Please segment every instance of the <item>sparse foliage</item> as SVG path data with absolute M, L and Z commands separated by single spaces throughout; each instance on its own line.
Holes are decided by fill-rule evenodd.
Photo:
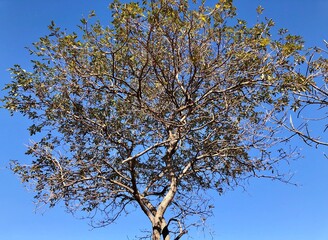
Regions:
M 326 56 L 328 52 L 326 49 L 315 47 L 309 54 L 308 58 L 306 60 L 306 75 L 308 79 L 312 79 L 307 91 L 295 92 L 295 101 L 292 107 L 297 113 L 297 120 L 301 119 L 301 121 L 294 122 L 292 117 L 290 117 L 290 124 L 285 127 L 300 136 L 306 144 L 318 146 L 328 146 L 327 132 L 328 126 L 327 122 L 328 114 L 328 87 L 327 83 L 328 75 L 328 62 Z
M 282 30 L 273 38 L 270 31 L 274 23 L 270 18 L 249 27 L 245 21 L 237 19 L 232 0 L 221 0 L 213 6 L 182 0 L 165 0 L 139 3 L 121 3 L 115 0 L 110 7 L 113 15 L 111 25 L 105 27 L 97 22 L 92 24 L 94 12 L 88 19 L 82 19 L 79 33 L 67 33 L 51 22 L 49 35 L 41 38 L 30 51 L 37 58 L 33 62 L 33 71 L 26 71 L 18 65 L 12 68 L 13 82 L 7 85 L 7 96 L 3 99 L 6 108 L 12 112 L 20 112 L 34 122 L 28 130 L 40 140 L 30 144 L 27 153 L 34 159 L 29 166 L 15 162 L 12 167 L 24 182 L 33 184 L 37 199 L 52 206 L 63 200 L 69 210 L 88 212 L 97 225 L 104 226 L 113 222 L 131 207 L 140 208 L 150 220 L 152 239 L 179 239 L 188 232 L 188 228 L 199 223 L 189 221 L 191 216 L 198 216 L 201 221 L 211 215 L 212 207 L 206 200 L 206 191 L 214 189 L 221 193 L 242 183 L 246 178 L 265 176 L 278 179 L 284 178 L 275 168 L 275 162 L 289 159 L 290 153 L 285 150 L 283 130 L 286 122 L 286 115 L 295 104 L 294 94 L 306 92 L 313 84 L 312 79 L 300 73 L 299 66 L 304 60 L 302 39 Z M 258 14 L 264 10 L 259 6 Z

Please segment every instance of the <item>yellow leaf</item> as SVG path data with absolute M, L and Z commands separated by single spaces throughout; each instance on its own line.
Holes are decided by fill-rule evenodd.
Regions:
M 270 39 L 268 38 L 262 38 L 259 43 L 261 44 L 259 45 L 263 47 L 266 46 L 270 43 Z
M 205 22 L 207 21 L 206 16 L 202 14 L 201 13 L 200 18 L 201 20 Z

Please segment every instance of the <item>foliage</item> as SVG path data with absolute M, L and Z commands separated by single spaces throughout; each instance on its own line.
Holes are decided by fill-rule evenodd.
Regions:
M 249 27 L 245 21 L 236 18 L 236 10 L 231 0 L 221 0 L 211 8 L 203 3 L 165 0 L 160 1 L 121 3 L 115 0 L 111 5 L 112 21 L 110 26 L 104 27 L 98 22 L 91 24 L 94 12 L 86 19 L 82 19 L 79 33 L 67 33 L 51 22 L 49 35 L 41 38 L 30 51 L 36 58 L 33 62 L 33 71 L 26 71 L 17 65 L 12 68 L 13 82 L 6 86 L 7 94 L 3 100 L 7 109 L 12 112 L 20 112 L 34 122 L 29 128 L 30 134 L 41 138 L 30 145 L 27 152 L 34 160 L 28 166 L 15 162 L 12 169 L 27 183 L 31 183 L 35 188 L 37 199 L 53 206 L 62 200 L 70 211 L 84 210 L 92 217 L 100 213 L 100 226 L 110 224 L 131 207 L 141 208 L 151 222 L 153 239 L 168 239 L 173 236 L 178 239 L 185 234 L 190 226 L 198 224 L 187 220 L 193 215 L 205 219 L 211 214 L 212 206 L 205 203 L 207 190 L 214 189 L 221 193 L 242 183 L 246 178 L 265 176 L 281 180 L 283 176 L 276 172 L 275 165 L 280 160 L 287 160 L 291 156 L 285 150 L 283 131 L 286 114 L 295 104 L 294 94 L 306 92 L 313 83 L 312 78 L 300 73 L 299 66 L 304 62 L 303 43 L 301 37 L 291 35 L 285 30 L 280 30 L 275 40 L 270 33 L 274 23 L 270 18 Z M 260 15 L 263 10 L 260 6 L 257 11 Z

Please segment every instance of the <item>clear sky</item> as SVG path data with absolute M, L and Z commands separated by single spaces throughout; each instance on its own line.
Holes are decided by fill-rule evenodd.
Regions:
M 245 191 L 241 189 L 229 192 L 216 199 L 215 210 L 215 217 L 211 218 L 208 225 L 215 232 L 214 240 L 328 240 L 328 159 L 323 158 L 323 152 L 328 150 L 322 149 L 307 148 L 300 142 L 303 149 L 304 158 L 290 164 L 290 170 L 295 173 L 293 181 L 299 184 L 299 187 L 266 180 L 251 180 Z M 30 139 L 26 130 L 27 124 L 26 120 L 18 115 L 12 117 L 4 110 L 0 108 L 0 240 L 56 240 L 60 239 L 69 240 L 120 240 L 131 239 L 138 234 L 138 229 L 146 229 L 150 226 L 146 218 L 138 212 L 133 213 L 130 217 L 121 218 L 118 223 L 103 229 L 96 229 L 91 231 L 86 221 L 78 220 L 66 213 L 62 207 L 57 207 L 49 210 L 45 208 L 35 212 L 32 193 L 23 188 L 19 181 L 6 167 L 9 159 L 24 159 L 25 145 Z M 10 76 L 6 69 L 17 63 L 27 68 L 31 67 L 28 62 L 30 56 L 24 47 L 29 46 L 40 37 L 47 33 L 47 26 L 52 19 L 60 26 L 71 31 L 75 31 L 80 18 L 87 15 L 90 10 L 94 10 L 105 25 L 110 14 L 107 8 L 109 2 L 102 0 L 93 1 L 63 0 L 50 1 L 38 0 L 0 0 L 0 88 L 10 81 Z M 264 15 L 274 19 L 278 28 L 288 28 L 291 33 L 302 35 L 306 41 L 308 47 L 316 45 L 323 46 L 323 39 L 328 40 L 328 0 L 236 0 L 239 17 L 250 22 L 256 21 L 256 6 L 260 4 L 265 8 Z M 193 239 L 209 239 L 208 236 L 196 232 Z

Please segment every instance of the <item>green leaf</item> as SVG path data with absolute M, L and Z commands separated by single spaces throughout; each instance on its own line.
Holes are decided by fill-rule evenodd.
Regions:
M 88 14 L 88 18 L 92 18 L 92 17 L 96 16 L 96 14 L 94 10 L 93 10 Z
M 260 4 L 256 9 L 257 14 L 261 15 L 263 13 L 264 9 Z

